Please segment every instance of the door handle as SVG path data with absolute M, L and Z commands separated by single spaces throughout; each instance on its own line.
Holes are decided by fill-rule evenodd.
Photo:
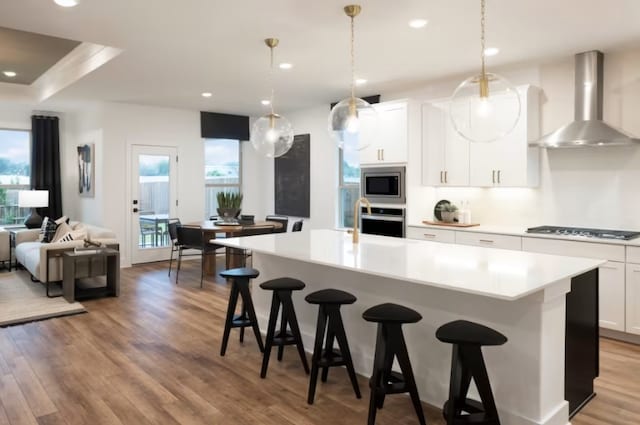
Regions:
M 443 171 L 440 171 L 440 183 L 441 183 L 445 182 L 443 180 Z
M 492 170 L 492 181 L 494 185 L 496 182 L 496 171 L 494 170 Z
M 444 182 L 447 183 L 448 183 L 448 171 L 444 171 Z
M 500 185 L 501 182 L 501 170 L 498 170 L 497 173 L 497 180 Z
M 136 213 L 140 212 L 139 211 L 138 208 L 133 208 L 133 212 Z

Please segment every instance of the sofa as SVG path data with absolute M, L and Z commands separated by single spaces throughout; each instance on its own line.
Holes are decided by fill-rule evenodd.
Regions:
M 30 272 L 34 279 L 46 284 L 63 280 L 62 263 L 62 254 L 75 248 L 81 248 L 85 246 L 85 240 L 93 243 L 107 246 L 115 249 L 119 248 L 115 233 L 111 230 L 80 222 L 70 222 L 68 227 L 84 236 L 75 240 L 60 242 L 53 242 L 47 243 L 39 241 L 40 229 L 26 229 L 15 233 L 15 255 L 17 262 Z

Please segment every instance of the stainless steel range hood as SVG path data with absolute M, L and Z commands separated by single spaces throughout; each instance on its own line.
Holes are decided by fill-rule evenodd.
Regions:
M 575 55 L 575 120 L 568 124 L 546 135 L 539 140 L 529 145 L 547 148 L 559 148 L 597 146 L 615 146 L 640 144 L 640 140 L 603 122 L 603 66 L 604 54 L 599 51 L 590 51 Z

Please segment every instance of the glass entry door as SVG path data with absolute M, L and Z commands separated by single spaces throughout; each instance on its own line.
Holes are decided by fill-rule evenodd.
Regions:
M 131 203 L 130 207 L 131 221 L 132 264 L 165 260 L 169 258 L 171 243 L 168 231 L 168 222 L 170 218 L 176 217 L 177 205 L 177 149 L 170 147 L 161 147 L 132 145 L 132 174 Z

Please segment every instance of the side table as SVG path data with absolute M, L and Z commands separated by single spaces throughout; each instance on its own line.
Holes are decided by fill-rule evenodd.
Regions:
M 99 248 L 90 250 L 78 251 L 68 251 L 63 253 L 63 280 L 62 285 L 64 298 L 70 303 L 75 302 L 77 295 L 86 296 L 119 296 L 120 288 L 119 270 L 120 266 L 119 251 L 111 248 Z M 106 286 L 102 287 L 87 289 L 80 291 L 76 291 L 76 279 L 78 278 L 102 276 L 106 274 Z M 106 270 L 104 265 L 106 259 Z

